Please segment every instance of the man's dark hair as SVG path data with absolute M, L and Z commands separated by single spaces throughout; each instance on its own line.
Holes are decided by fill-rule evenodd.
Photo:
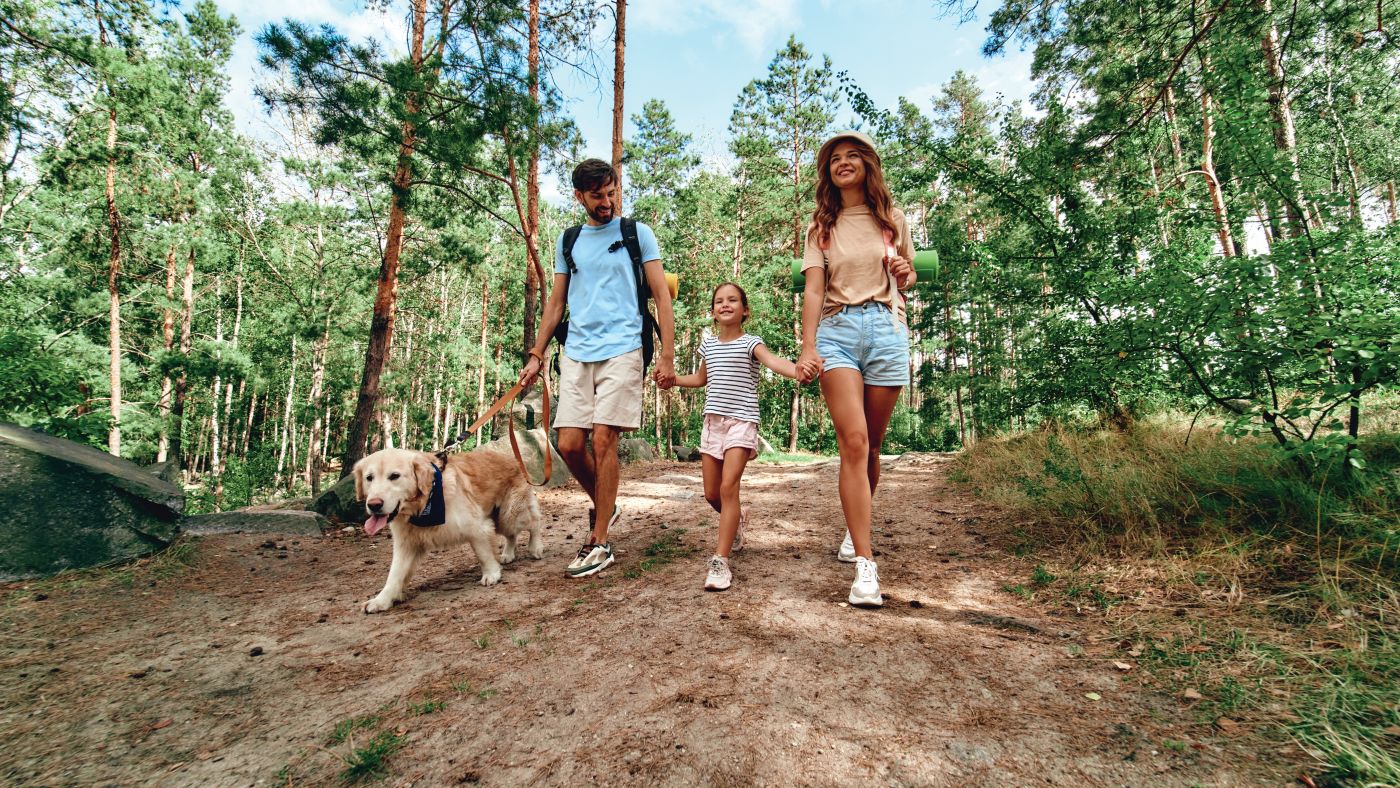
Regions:
M 593 191 L 610 183 L 614 183 L 618 181 L 617 173 L 609 163 L 595 158 L 590 158 L 579 163 L 574 169 L 572 175 L 572 183 L 575 190 L 585 192 Z

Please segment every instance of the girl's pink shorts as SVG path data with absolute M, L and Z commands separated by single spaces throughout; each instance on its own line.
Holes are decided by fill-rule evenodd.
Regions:
M 723 460 L 726 451 L 731 448 L 747 448 L 749 452 L 748 457 L 752 460 L 757 454 L 757 424 L 753 422 L 713 413 L 704 414 L 702 437 L 698 448 L 701 453 Z

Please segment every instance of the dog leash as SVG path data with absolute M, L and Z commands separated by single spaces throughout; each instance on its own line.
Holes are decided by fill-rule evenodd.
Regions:
M 542 486 L 548 483 L 552 476 L 552 450 L 549 443 L 548 434 L 550 418 L 550 392 L 547 374 L 541 374 L 543 415 L 545 434 L 543 480 L 538 484 L 530 480 L 530 474 L 524 460 L 515 435 L 513 412 L 509 418 L 508 431 L 510 443 L 516 460 L 527 483 L 533 486 Z M 458 445 L 470 435 L 479 431 L 481 427 L 521 394 L 526 387 L 523 383 L 517 383 L 494 402 L 487 411 L 455 438 L 435 454 L 445 467 L 449 451 Z

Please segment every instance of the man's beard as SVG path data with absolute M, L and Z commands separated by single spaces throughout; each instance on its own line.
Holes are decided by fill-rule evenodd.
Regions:
M 589 210 L 588 213 L 592 220 L 601 224 L 607 224 L 613 217 L 615 211 L 610 207 L 606 209 L 607 214 L 603 215 L 600 211 L 605 210 L 600 207 Z

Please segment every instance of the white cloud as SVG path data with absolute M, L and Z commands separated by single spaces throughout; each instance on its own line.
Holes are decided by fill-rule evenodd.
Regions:
M 772 47 L 778 39 L 800 26 L 796 0 L 657 0 L 641 0 L 634 5 L 629 4 L 630 17 L 641 27 L 672 34 L 677 34 L 716 24 L 724 31 L 718 35 L 721 44 L 734 37 L 751 55 L 757 55 Z

